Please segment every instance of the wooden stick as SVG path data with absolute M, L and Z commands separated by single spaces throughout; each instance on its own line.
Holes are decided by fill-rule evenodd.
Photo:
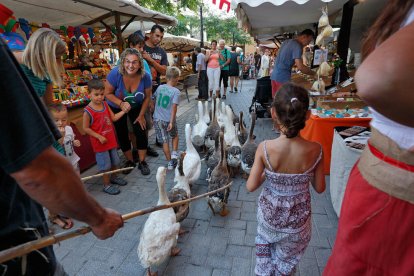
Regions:
M 131 170 L 135 167 L 125 167 L 127 168 L 122 168 L 106 172 L 94 175 L 81 178 L 82 181 L 84 181 L 94 178 L 103 176 L 103 175 L 116 173 L 129 170 Z
M 0 251 L 0 263 L 2 263 L 15 258 L 21 256 L 25 255 L 31 252 L 78 236 L 85 235 L 93 230 L 88 226 L 84 226 L 79 228 L 67 231 L 53 235 L 46 236 L 39 239 L 28 242 L 14 247 L 6 250 Z M 202 198 L 211 195 L 228 188 L 232 185 L 232 181 L 228 184 L 218 189 L 184 200 L 168 204 L 155 206 L 146 208 L 122 215 L 122 219 L 125 221 L 135 217 L 140 216 L 157 211 L 185 204 Z

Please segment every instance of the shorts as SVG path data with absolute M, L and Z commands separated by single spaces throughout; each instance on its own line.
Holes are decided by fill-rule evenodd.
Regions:
M 230 68 L 229 72 L 229 76 L 232 77 L 239 76 L 239 69 L 238 67 L 236 68 Z
M 96 159 L 97 164 L 99 171 L 107 171 L 111 169 L 113 167 L 119 167 L 120 163 L 120 159 L 116 148 L 109 150 L 108 151 L 95 153 Z
M 169 123 L 161 120 L 155 121 L 154 119 L 154 126 L 157 138 L 158 141 L 164 143 L 169 143 L 169 137 L 172 139 L 176 137 L 177 137 L 177 127 L 176 123 L 173 124 L 173 128 L 169 131 L 167 131 L 167 130 Z

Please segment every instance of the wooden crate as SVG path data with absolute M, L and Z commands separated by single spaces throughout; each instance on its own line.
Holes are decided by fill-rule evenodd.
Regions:
M 359 97 L 355 96 L 349 96 L 343 97 L 344 101 L 337 101 L 338 97 L 328 96 L 317 97 L 316 106 L 324 109 L 345 109 L 347 108 L 352 109 L 356 109 L 363 108 L 367 106 Z

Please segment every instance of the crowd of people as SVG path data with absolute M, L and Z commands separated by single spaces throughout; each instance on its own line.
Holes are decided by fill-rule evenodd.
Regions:
M 414 41 L 414 1 L 393 0 L 388 3 L 363 42 L 363 61 L 355 76 L 360 95 L 370 106 L 373 117 L 371 124 L 372 136 L 360 159 L 352 170 L 344 197 L 335 245 L 324 272 L 325 275 L 376 275 L 397 273 L 403 275 L 412 275 L 414 271 L 411 258 L 414 252 L 414 237 L 412 233 L 414 166 L 414 134 L 413 93 L 407 93 L 414 84 L 411 72 L 414 57 L 407 41 Z M 2 93 L 0 112 L 6 120 L 0 120 L 1 130 L 7 130 L 7 135 L 0 135 L 0 207 L 0 250 L 6 249 L 48 235 L 48 228 L 42 206 L 48 208 L 50 221 L 66 229 L 73 226 L 72 218 L 87 223 L 99 239 L 110 238 L 124 223 L 118 212 L 101 206 L 86 190 L 80 179 L 79 158 L 73 149 L 81 145 L 68 123 L 68 113 L 65 107 L 52 101 L 52 83 L 61 84 L 61 58 L 67 47 L 52 29 L 40 28 L 32 34 L 24 51 L 12 53 L 4 41 L 0 39 L 0 85 Z M 247 66 L 249 77 L 270 77 L 272 85 L 272 119 L 280 134 L 278 138 L 260 143 L 246 187 L 251 192 L 264 185 L 258 201 L 258 225 L 256 239 L 256 261 L 255 274 L 260 275 L 292 275 L 311 238 L 311 200 L 309 184 L 319 193 L 325 191 L 322 145 L 303 139 L 299 134 L 309 116 L 309 99 L 306 89 L 290 83 L 292 67 L 296 66 L 302 72 L 312 76 L 316 74 L 302 62 L 303 49 L 315 38 L 312 30 L 304 30 L 295 38 L 285 41 L 274 59 L 269 50 L 244 56 L 233 47 L 228 51 L 224 40 L 212 41 L 210 50 L 195 48 L 196 59 L 189 57 L 188 62 L 195 61 L 198 79 L 199 100 L 210 100 L 214 95 L 225 100 L 230 77 L 230 93 L 237 92 L 238 81 Z M 158 143 L 162 146 L 170 171 L 177 165 L 178 135 L 176 121 L 179 99 L 178 80 L 181 72 L 176 66 L 167 67 L 167 55 L 159 45 L 163 38 L 164 28 L 154 24 L 147 41 L 139 30 L 128 37 L 128 48 L 121 54 L 119 64 L 111 70 L 105 83 L 95 78 L 88 82 L 88 91 L 91 101 L 83 111 L 83 128 L 90 137 L 98 168 L 103 173 L 119 167 L 118 145 L 127 160 L 126 166 L 135 167 L 136 163 L 143 176 L 151 173 L 145 158 L 153 151 L 148 145 L 148 129 L 154 126 Z M 28 271 L 32 275 L 67 275 L 49 246 L 1 264 L 0 275 L 21 275 Z M 113 173 L 103 175 L 103 192 L 112 195 L 120 194 L 119 186 L 128 185 L 127 181 Z M 167 84 L 161 84 L 161 75 L 166 75 Z M 386 55 L 388 63 L 386 67 L 382 61 Z

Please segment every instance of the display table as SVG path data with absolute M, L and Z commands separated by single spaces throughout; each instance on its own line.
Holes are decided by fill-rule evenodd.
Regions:
M 352 148 L 346 145 L 345 141 L 338 132 L 344 128 L 335 128 L 333 138 L 330 167 L 330 191 L 331 199 L 334 210 L 339 218 L 343 198 L 349 176 L 350 173 L 354 165 L 359 158 L 362 152 L 362 150 Z
M 332 143 L 333 141 L 334 127 L 341 126 L 354 126 L 356 125 L 361 126 L 368 127 L 370 122 L 371 118 L 321 118 L 312 114 L 308 120 L 307 120 L 305 128 L 300 132 L 303 138 L 311 141 L 320 143 L 322 145 L 324 156 L 324 172 L 327 176 L 330 172 L 331 154 Z

